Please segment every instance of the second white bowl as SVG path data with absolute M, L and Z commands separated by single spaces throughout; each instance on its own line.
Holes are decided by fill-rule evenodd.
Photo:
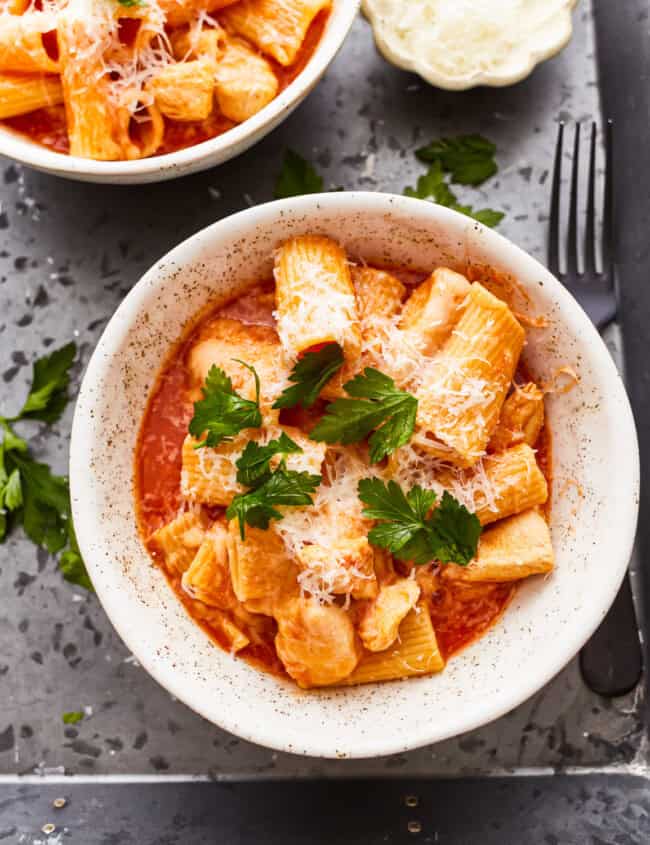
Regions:
M 341 47 L 358 12 L 359 0 L 333 0 L 331 13 L 321 40 L 307 65 L 291 84 L 257 114 L 219 136 L 175 152 L 132 161 L 96 161 L 55 152 L 0 124 L 0 154 L 21 163 L 48 173 L 82 181 L 101 183 L 132 184 L 163 181 L 201 171 L 228 161 L 246 150 L 259 141 L 291 114 L 317 84 Z

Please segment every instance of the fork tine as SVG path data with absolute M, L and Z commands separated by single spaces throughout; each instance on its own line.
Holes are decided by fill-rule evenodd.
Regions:
M 595 191 L 596 175 L 596 123 L 592 121 L 590 143 L 588 187 L 588 193 L 586 214 L 584 259 L 585 263 L 585 274 L 596 274 L 597 270 L 596 237 L 595 239 L 596 225 Z
M 575 130 L 571 180 L 570 199 L 567 242 L 567 274 L 574 276 L 578 274 L 578 190 L 579 168 L 580 128 L 580 123 L 576 123 Z
M 606 123 L 605 142 L 605 184 L 603 218 L 603 245 L 602 249 L 603 271 L 612 286 L 614 281 L 613 266 L 615 259 L 613 192 L 613 121 L 609 118 Z
M 552 183 L 552 190 L 550 212 L 548 249 L 548 265 L 551 272 L 557 276 L 560 272 L 560 243 L 559 239 L 560 221 L 560 203 L 561 171 L 563 147 L 564 122 L 560 121 L 558 126 Z

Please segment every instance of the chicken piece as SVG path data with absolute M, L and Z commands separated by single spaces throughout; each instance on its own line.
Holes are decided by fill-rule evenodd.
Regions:
M 231 378 L 233 389 L 246 399 L 255 400 L 256 388 L 254 374 L 245 366 L 237 361 L 242 361 L 255 368 L 260 380 L 260 404 L 263 416 L 268 421 L 276 424 L 280 413 L 270 407 L 288 383 L 289 367 L 285 364 L 282 348 L 274 330 L 268 326 L 246 325 L 238 320 L 219 318 L 210 324 L 209 335 L 197 342 L 189 352 L 188 366 L 195 383 L 195 398 L 201 398 L 200 390 L 211 367 L 215 365 L 223 370 Z
M 245 41 L 238 39 L 229 39 L 220 57 L 215 70 L 215 93 L 221 112 L 228 118 L 236 122 L 243 122 L 258 112 L 274 99 L 279 89 L 278 81 L 269 62 L 253 50 Z
M 312 598 L 297 597 L 278 605 L 275 615 L 278 625 L 278 633 L 275 639 L 276 650 L 287 672 L 301 687 L 306 688 L 335 684 L 346 677 L 355 669 L 361 654 L 352 623 L 347 613 L 336 605 L 321 605 Z
M 192 59 L 208 57 L 215 61 L 220 57 L 225 48 L 228 38 L 223 28 L 218 25 L 210 28 L 203 28 L 199 31 L 195 29 L 181 28 L 174 29 L 169 35 L 170 42 L 175 59 L 180 62 Z
M 536 384 L 531 382 L 516 388 L 504 401 L 498 423 L 492 435 L 488 445 L 489 451 L 501 451 L 521 443 L 525 443 L 532 447 L 536 442 L 544 424 L 544 394 Z
M 296 553 L 298 564 L 302 571 L 317 579 L 320 588 L 335 595 L 348 594 L 357 599 L 373 599 L 377 594 L 377 582 L 374 571 L 374 551 L 365 536 L 357 538 L 343 539 L 338 543 L 326 546 L 314 544 L 302 546 Z M 298 581 L 305 590 L 309 591 L 309 578 L 303 579 L 299 576 Z
M 362 641 L 367 650 L 375 652 L 382 651 L 390 647 L 397 638 L 400 625 L 409 612 L 416 604 L 420 595 L 420 587 L 414 579 L 400 579 L 394 583 L 381 588 L 377 597 L 368 608 L 363 616 L 358 629 Z
M 447 268 L 438 268 L 431 275 L 415 289 L 404 305 L 400 324 L 408 338 L 424 355 L 431 355 L 437 351 L 449 336 L 460 315 L 462 306 L 470 290 L 470 284 L 464 276 Z
M 236 600 L 232 586 L 228 564 L 227 533 L 225 526 L 217 521 L 205 535 L 203 542 L 188 569 L 183 573 L 181 584 L 186 593 L 206 605 L 226 610 L 235 606 Z
M 168 571 L 173 575 L 181 575 L 188 569 L 204 539 L 206 526 L 202 518 L 193 512 L 185 512 L 152 534 L 149 540 L 149 547 L 156 558 L 162 559 Z
M 208 118 L 213 108 L 215 85 L 215 62 L 208 57 L 186 62 L 166 65 L 152 80 L 146 88 L 153 94 L 157 107 L 165 117 L 182 122 L 202 121 Z

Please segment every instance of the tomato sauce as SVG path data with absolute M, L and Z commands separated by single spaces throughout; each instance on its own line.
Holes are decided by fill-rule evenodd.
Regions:
M 246 324 L 274 326 L 273 282 L 252 287 L 247 293 L 204 315 L 170 355 L 149 401 L 142 424 L 135 459 L 135 493 L 139 526 L 145 542 L 151 534 L 176 516 L 182 503 L 180 488 L 181 468 L 181 449 L 192 413 L 191 386 L 187 368 L 187 355 L 192 346 L 210 332 L 210 322 L 217 318 L 237 319 Z M 460 583 L 436 578 L 436 588 L 429 600 L 431 617 L 443 658 L 448 659 L 482 636 L 503 614 L 517 589 L 517 583 Z M 237 654 L 275 674 L 286 674 L 276 654 L 273 642 L 277 628 L 273 619 L 260 616 L 254 642 Z M 180 579 L 167 575 L 170 584 L 188 612 L 216 643 L 226 648 L 217 631 L 210 627 L 196 610 L 196 604 L 182 589 Z M 325 402 L 308 411 L 297 408 L 282 411 L 281 423 L 309 430 Z M 549 431 L 545 426 L 536 445 L 538 461 L 550 484 L 551 478 L 551 441 Z M 386 268 L 410 285 L 420 282 L 427 274 Z M 530 378 L 522 364 L 516 378 L 521 382 Z M 209 518 L 217 518 L 224 508 L 208 508 Z
M 58 153 L 69 154 L 69 142 L 67 134 L 65 110 L 62 105 L 39 109 L 27 114 L 5 119 L 0 122 L 14 130 L 30 137 L 33 141 Z M 207 120 L 192 122 L 179 122 L 164 117 L 165 131 L 162 143 L 155 155 L 171 153 L 203 142 L 226 132 L 238 124 L 226 118 L 215 108 Z M 295 61 L 291 66 L 285 67 L 267 57 L 279 82 L 279 95 L 303 71 L 314 53 L 323 35 L 329 16 L 329 10 L 323 10 L 316 16 L 309 29 Z M 51 54 L 59 51 L 52 33 L 46 33 L 50 38 L 49 45 Z M 120 27 L 125 30 L 124 40 L 134 36 L 127 27 Z

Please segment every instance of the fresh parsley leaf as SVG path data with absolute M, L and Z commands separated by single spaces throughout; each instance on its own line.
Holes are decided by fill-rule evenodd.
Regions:
M 361 479 L 358 485 L 358 497 L 367 506 L 363 511 L 364 516 L 381 521 L 368 534 L 369 541 L 376 546 L 387 549 L 399 559 L 421 565 L 436 559 L 442 563 L 454 562 L 466 566 L 475 555 L 481 531 L 480 520 L 445 490 L 438 507 L 428 516 L 437 499 L 436 494 L 416 485 L 406 494 L 396 482 L 391 480 L 386 484 L 378 478 Z
M 451 190 L 445 179 L 443 168 L 440 161 L 436 160 L 423 175 L 418 178 L 416 188 L 408 187 L 404 189 L 404 195 L 415 198 L 428 200 L 437 203 L 446 207 L 452 207 L 457 201 L 457 197 Z
M 230 439 L 244 429 L 251 428 L 258 428 L 263 424 L 259 404 L 260 382 L 254 367 L 239 361 L 254 374 L 256 387 L 256 401 L 247 400 L 233 390 L 232 381 L 223 370 L 213 365 L 208 372 L 202 391 L 204 398 L 194 404 L 194 415 L 189 424 L 189 432 L 198 439 L 205 436 L 196 448 L 205 446 L 214 447 Z
M 475 212 L 471 206 L 459 204 L 457 197 L 450 188 L 445 179 L 441 162 L 437 159 L 430 167 L 427 172 L 418 178 L 416 188 L 408 187 L 404 190 L 404 195 L 415 198 L 431 201 L 459 212 L 490 227 L 494 227 L 505 217 L 504 213 L 489 209 L 482 209 Z
M 69 371 L 76 355 L 76 344 L 72 342 L 34 362 L 32 383 L 28 396 L 21 410 L 15 420 L 22 419 L 31 419 L 52 423 L 59 419 L 68 402 L 67 390 L 69 383 Z
M 4 429 L 4 434 L 2 444 L 2 450 L 3 454 L 7 454 L 12 451 L 16 451 L 24 453 L 28 452 L 28 444 L 24 439 L 16 435 L 6 422 L 0 419 L 0 423 Z
M 399 447 L 406 444 L 413 434 L 418 403 L 414 396 L 397 388 L 392 379 L 374 368 L 366 368 L 364 372 L 345 384 L 344 388 L 351 398 L 338 399 L 326 407 L 325 414 L 310 433 L 310 438 L 317 441 L 347 444 L 363 440 L 372 432 L 369 442 L 371 463 L 378 462 Z
M 422 161 L 428 163 L 440 162 L 443 169 L 451 174 L 451 180 L 456 183 L 477 186 L 481 184 L 496 173 L 498 168 L 494 158 L 496 146 L 481 135 L 472 134 L 459 136 L 455 138 L 442 138 L 434 141 L 416 151 L 416 156 Z
M 72 522 L 69 486 L 67 478 L 53 474 L 48 466 L 33 459 L 26 441 L 14 432 L 10 423 L 21 420 L 37 420 L 51 424 L 59 419 L 68 401 L 69 371 L 76 354 L 76 344 L 70 343 L 34 362 L 32 384 L 27 398 L 19 414 L 15 418 L 0 417 L 0 531 L 0 543 L 4 540 L 10 527 L 21 523 L 27 536 L 35 543 L 54 553 L 62 551 L 59 564 L 66 579 L 92 590 L 92 586 L 80 554 Z
M 59 552 L 66 545 L 68 538 L 68 523 L 70 511 L 68 482 L 66 478 L 54 475 L 46 464 L 36 462 L 30 456 L 12 452 L 8 460 L 20 473 L 23 503 L 22 522 L 26 534 L 36 544 L 42 546 L 52 553 Z
M 278 199 L 314 193 L 319 193 L 323 191 L 323 180 L 309 162 L 293 150 L 288 149 L 285 153 L 281 171 L 275 186 L 275 198 Z
M 244 450 L 236 462 L 237 472 L 236 478 L 239 483 L 252 488 L 258 487 L 271 476 L 270 460 L 276 455 L 280 454 L 285 455 L 295 453 L 300 453 L 304 451 L 283 431 L 278 439 L 271 440 L 266 444 L 262 446 L 254 441 L 248 441 Z
M 127 8 L 139 7 L 146 5 L 145 0 L 117 0 L 121 5 Z
M 314 504 L 311 495 L 321 482 L 322 477 L 304 472 L 289 471 L 283 464 L 268 477 L 266 481 L 254 490 L 234 497 L 226 512 L 227 519 L 238 519 L 241 537 L 244 541 L 246 524 L 263 529 L 267 529 L 271 520 L 282 520 L 283 514 L 274 506 L 303 506 Z
M 477 516 L 469 512 L 466 507 L 445 490 L 438 507 L 433 513 L 432 520 L 439 544 L 436 556 L 442 563 L 455 562 L 467 565 L 475 555 L 482 528 Z
M 505 215 L 504 213 L 489 208 L 473 211 L 469 206 L 457 206 L 455 209 L 469 216 L 487 226 L 494 229 L 503 219 Z
M 82 721 L 85 715 L 83 711 L 70 711 L 62 714 L 62 722 L 67 725 L 73 725 L 78 723 Z
M 71 516 L 68 520 L 68 548 L 61 555 L 59 559 L 59 567 L 63 575 L 64 579 L 91 592 L 94 592 L 94 587 L 89 576 L 84 562 L 81 556 Z
M 19 469 L 14 469 L 9 476 L 2 491 L 2 496 L 0 504 L 3 504 L 10 511 L 14 511 L 21 507 L 23 502 Z
M 308 352 L 299 359 L 288 377 L 294 384 L 284 390 L 273 406 L 275 409 L 291 408 L 297 405 L 307 408 L 311 407 L 316 401 L 322 389 L 335 373 L 341 369 L 344 363 L 343 351 L 337 343 L 327 343 L 320 351 Z

